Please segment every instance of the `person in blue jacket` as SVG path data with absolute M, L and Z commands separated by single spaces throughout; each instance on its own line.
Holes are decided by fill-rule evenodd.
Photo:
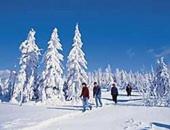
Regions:
M 99 105 L 99 103 L 101 108 L 103 105 L 101 99 L 101 87 L 96 83 L 98 82 L 94 82 L 93 95 L 94 99 L 95 97 L 96 107 L 100 106 Z

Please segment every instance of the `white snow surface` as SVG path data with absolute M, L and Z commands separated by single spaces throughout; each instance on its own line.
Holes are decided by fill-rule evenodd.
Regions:
M 80 104 L 76 105 L 69 103 L 61 105 L 45 106 L 40 103 L 36 103 L 30 102 L 21 106 L 16 105 L 8 103 L 0 103 L 0 130 L 81 130 L 124 130 L 170 130 L 170 108 L 166 107 L 147 107 L 143 106 L 142 99 L 137 93 L 132 93 L 135 94 L 131 97 L 127 97 L 124 92 L 121 92 L 118 98 L 118 103 L 116 106 L 111 100 L 110 92 L 103 92 L 103 98 L 102 100 L 105 105 L 101 108 L 95 108 L 95 105 L 91 111 L 89 110 L 83 113 Z M 93 98 L 89 102 L 94 103 Z

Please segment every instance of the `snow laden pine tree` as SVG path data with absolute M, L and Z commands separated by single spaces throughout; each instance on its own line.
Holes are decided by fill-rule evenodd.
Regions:
M 36 84 L 37 78 L 38 60 L 39 60 L 40 51 L 37 45 L 36 46 L 35 37 L 35 32 L 32 28 L 28 35 L 27 40 L 24 41 L 20 46 L 21 56 L 19 66 L 20 64 L 20 69 L 17 76 L 15 85 L 14 89 L 13 96 L 12 100 L 15 100 L 20 102 L 20 104 L 25 101 L 28 101 L 33 100 L 34 96 L 35 97 Z
M 81 36 L 78 25 L 77 23 L 75 30 L 75 33 L 73 41 L 73 47 L 70 52 L 68 57 L 67 66 L 67 81 L 69 88 L 70 96 L 73 100 L 74 102 L 75 100 L 77 101 L 80 94 L 81 88 L 81 84 L 82 82 L 86 82 L 88 78 L 86 73 L 87 65 L 87 60 L 86 62 L 84 51 L 83 53 L 82 48 L 83 44 L 81 40 Z
M 25 67 L 27 66 L 22 63 L 20 63 L 20 69 L 19 71 L 15 82 L 13 95 L 11 101 L 14 103 L 19 103 L 19 105 L 22 105 L 23 100 L 24 96 L 23 98 L 25 91 L 24 92 L 25 88 L 26 76 Z M 24 59 L 20 59 L 20 60 L 20 62 L 24 62 L 22 61 L 21 60 L 23 60 Z
M 95 73 L 95 82 L 96 82 L 101 86 L 103 86 L 103 72 L 101 68 L 98 68 L 97 72 L 96 70 Z
M 153 106 L 154 104 L 153 105 L 152 93 L 151 89 L 152 81 L 153 81 L 151 75 L 151 73 L 139 73 L 139 72 L 135 74 L 135 82 L 134 86 L 135 84 L 137 91 L 138 89 L 139 94 L 141 94 L 143 99 L 143 102 L 145 106 Z
M 116 82 L 120 90 L 121 88 L 121 90 L 125 89 L 128 83 L 128 73 L 124 70 L 116 69 L 115 76 Z
M 157 105 L 169 105 L 170 103 L 170 76 L 168 72 L 168 68 L 164 61 L 164 58 L 162 57 L 158 60 L 157 61 L 157 68 L 155 73 L 154 84 L 154 89 L 156 90 L 154 90 L 156 98 Z
M 10 75 L 8 81 L 8 100 L 11 100 L 13 94 L 14 88 L 16 77 L 16 72 L 14 71 L 10 71 Z
M 111 84 L 114 82 L 112 70 L 110 65 L 109 64 L 105 70 L 105 75 L 106 85 L 109 87 L 111 87 Z
M 45 54 L 44 58 L 45 68 L 42 74 L 43 83 L 42 94 L 42 100 L 44 101 L 50 99 L 51 101 L 55 101 L 53 100 L 56 96 L 59 99 L 63 98 L 62 97 L 63 79 L 63 67 L 61 63 L 63 60 L 63 55 L 58 51 L 63 51 L 62 46 L 59 39 L 57 29 L 55 28 L 52 33 L 50 41 L 48 43 L 48 48 Z

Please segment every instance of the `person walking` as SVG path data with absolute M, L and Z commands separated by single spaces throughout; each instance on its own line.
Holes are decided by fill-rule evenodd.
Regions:
M 68 101 L 68 86 L 67 82 L 64 82 L 63 89 L 65 100 L 66 101 Z
M 117 103 L 118 90 L 115 83 L 113 83 L 112 86 L 111 91 L 112 99 L 115 103 L 116 105 Z
M 98 82 L 94 82 L 93 95 L 93 96 L 95 99 L 96 105 L 96 109 L 99 105 L 100 102 L 100 107 L 104 106 L 103 105 L 101 99 L 101 87 L 96 83 Z
M 127 96 L 131 96 L 132 88 L 130 84 L 128 84 L 126 88 Z
M 82 91 L 80 97 L 82 98 L 83 104 L 83 112 L 87 111 L 86 110 L 86 108 L 90 108 L 88 109 L 92 110 L 92 107 L 88 101 L 89 99 L 89 90 L 86 83 L 82 83 Z

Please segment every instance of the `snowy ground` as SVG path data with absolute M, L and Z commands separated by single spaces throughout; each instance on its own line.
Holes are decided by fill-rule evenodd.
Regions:
M 170 130 L 170 108 L 158 107 L 146 107 L 142 106 L 141 97 L 136 94 L 130 98 L 126 97 L 124 93 L 120 94 L 119 101 L 118 105 L 114 105 L 111 100 L 110 93 L 104 93 L 103 96 L 104 108 L 96 108 L 94 107 L 92 111 L 88 111 L 84 113 L 81 112 L 82 107 L 78 105 L 72 106 L 73 105 L 51 106 L 42 106 L 35 104 L 26 104 L 21 107 L 7 103 L 0 103 L 0 130 L 19 130 L 17 129 L 26 130 L 73 130 L 96 130 L 94 129 L 101 130 L 159 130 Z

